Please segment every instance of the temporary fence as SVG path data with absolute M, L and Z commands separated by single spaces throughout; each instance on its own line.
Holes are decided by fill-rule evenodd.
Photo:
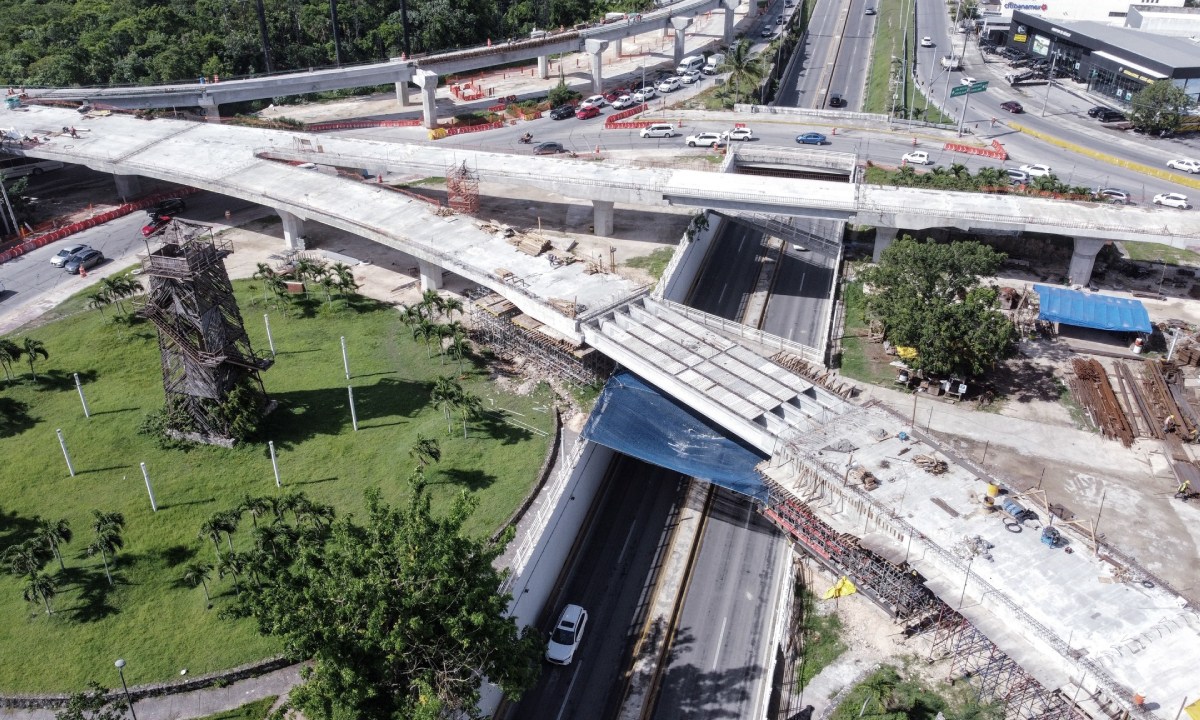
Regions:
M 964 153 L 997 159 L 1004 161 L 1008 159 L 1008 155 L 1001 144 L 997 141 L 993 139 L 991 148 L 973 146 L 957 143 L 946 143 L 943 148 L 950 151 Z
M 0 254 L 0 265 L 36 249 L 74 234 L 151 206 L 166 198 L 192 194 L 199 191 L 194 188 L 178 188 L 178 189 L 157 193 L 131 203 L 126 203 L 113 209 L 84 220 L 75 222 L 39 236 L 28 239 Z
M 304 129 L 310 132 L 319 132 L 337 130 L 370 128 L 387 127 L 419 127 L 423 122 L 418 118 L 411 119 L 391 120 L 355 120 L 323 122 L 306 125 Z
M 429 139 L 436 140 L 451 136 L 489 130 L 498 129 L 505 126 L 505 122 L 494 122 L 490 123 L 476 125 L 456 126 L 433 129 L 429 131 Z
M 641 120 L 625 121 L 625 119 L 644 112 L 648 109 L 648 105 L 644 103 L 627 109 L 607 117 L 604 125 L 605 129 L 633 129 L 646 127 L 654 123 L 654 121 Z

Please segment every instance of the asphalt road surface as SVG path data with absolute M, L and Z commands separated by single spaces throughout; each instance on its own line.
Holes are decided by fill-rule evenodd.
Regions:
M 653 717 L 657 720 L 694 720 L 762 718 L 770 691 L 769 660 L 774 650 L 773 640 L 790 555 L 785 536 L 754 511 L 745 497 L 718 488 L 706 525 L 684 604 L 681 611 Z
M 769 333 L 812 347 L 821 347 L 826 321 L 830 313 L 828 304 L 835 277 L 833 266 L 837 259 L 836 248 L 841 244 L 844 228 L 843 222 L 797 218 L 792 225 L 816 237 L 825 239 L 825 243 L 808 240 L 786 241 L 773 282 L 764 320 L 761 329 Z
M 751 226 L 726 220 L 711 243 L 705 262 L 695 281 L 687 304 L 699 310 L 727 319 L 740 321 L 745 304 L 761 269 L 762 257 L 766 250 L 764 232 Z
M 545 663 L 538 682 L 507 715 L 510 720 L 597 720 L 614 717 L 624 693 L 624 673 L 629 666 L 634 646 L 642 629 L 661 554 L 664 550 L 687 482 L 680 474 L 620 455 L 612 466 L 603 495 L 597 503 L 592 521 L 556 602 L 548 613 L 546 634 L 566 603 L 582 605 L 589 613 L 588 625 L 572 665 L 558 666 Z

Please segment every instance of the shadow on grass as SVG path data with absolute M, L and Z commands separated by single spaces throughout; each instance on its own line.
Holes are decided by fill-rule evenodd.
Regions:
M 36 385 L 39 389 L 59 391 L 75 388 L 74 374 L 58 369 L 52 369 L 38 374 L 38 381 Z M 79 373 L 81 383 L 88 384 L 95 382 L 99 376 L 93 368 Z
M 174 545 L 157 551 L 166 567 L 175 567 L 192 560 L 197 555 L 197 549 L 183 545 Z
M 449 469 L 436 472 L 436 479 L 430 481 L 429 485 L 450 485 L 459 486 L 473 492 L 481 490 L 490 486 L 498 479 L 495 475 L 476 469 Z
M 114 584 L 110 585 L 103 568 L 79 567 L 68 567 L 65 571 L 60 571 L 59 576 L 68 584 L 79 588 L 79 604 L 73 607 L 64 609 L 64 614 L 75 621 L 85 623 L 101 621 L 120 611 L 109 602 L 109 595 L 123 582 L 118 575 L 114 575 Z
M 286 486 L 290 485 L 293 486 L 300 486 L 305 485 L 318 484 L 328 482 L 335 481 L 339 478 L 336 476 L 333 476 L 324 478 L 297 481 L 289 483 L 282 483 Z
M 90 412 L 92 417 L 98 416 L 121 413 L 138 411 L 142 408 L 134 407 L 125 407 L 127 408 L 122 408 L 100 411 L 98 412 L 94 411 Z
M 0 438 L 17 435 L 33 428 L 38 421 L 28 413 L 30 406 L 24 402 L 10 397 L 0 397 Z
M 215 498 L 211 497 L 183 502 L 176 502 L 158 505 L 160 510 L 190 506 L 195 505 L 199 505 L 210 504 L 216 502 Z
M 351 427 L 348 395 L 344 386 L 317 390 L 285 392 L 273 395 L 281 407 L 268 417 L 261 431 L 262 436 L 273 438 L 277 447 L 288 448 L 319 435 L 339 435 Z M 428 404 L 432 384 L 392 378 L 383 378 L 374 384 L 355 388 L 356 413 L 361 424 L 375 419 L 411 418 Z
M 501 441 L 505 446 L 532 439 L 532 432 L 524 428 L 518 427 L 507 422 L 501 417 L 493 415 L 485 415 L 474 420 L 473 427 L 483 432 L 488 438 Z
M 27 518 L 11 511 L 7 512 L 0 510 L 0 555 L 11 546 L 21 543 L 33 536 L 37 528 L 36 518 L 31 517 Z
M 130 465 L 124 465 L 122 466 L 112 466 L 100 468 L 91 468 L 76 470 L 76 476 L 118 470 L 122 470 L 134 467 Z

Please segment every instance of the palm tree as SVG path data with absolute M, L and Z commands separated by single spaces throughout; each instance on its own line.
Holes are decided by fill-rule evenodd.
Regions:
M 123 547 L 123 539 L 121 534 L 125 521 L 122 514 L 118 512 L 105 513 L 98 510 L 92 510 L 93 522 L 92 527 L 95 534 L 94 540 L 87 548 L 88 555 L 102 554 L 107 579 L 112 586 L 113 582 L 107 558 L 110 554 L 114 556 L 114 562 L 116 552 Z
M 105 290 L 102 289 L 89 295 L 87 305 L 88 309 L 94 309 L 99 310 L 104 316 L 104 309 L 113 302 L 111 295 Z
M 327 305 L 331 305 L 333 291 L 338 289 L 338 278 L 326 269 L 318 278 L 318 283 L 326 295 L 327 299 Z
M 232 574 L 234 578 L 233 586 L 236 594 L 240 596 L 241 582 L 241 575 L 245 570 L 247 566 L 247 559 L 240 553 L 231 551 L 225 555 L 217 565 L 217 570 L 219 577 L 223 577 L 227 574 Z
M 23 344 L 22 351 L 28 363 L 35 382 L 37 381 L 35 367 L 35 363 L 37 356 L 41 356 L 44 360 L 49 358 L 48 352 L 42 342 L 33 338 L 25 337 Z
M 455 312 L 459 313 L 461 316 L 464 312 L 464 307 L 462 301 L 455 297 L 443 298 L 443 310 L 446 314 L 448 318 L 452 319 Z
M 251 517 L 254 528 L 257 528 L 257 517 L 266 514 L 270 509 L 268 498 L 262 497 L 252 497 L 247 494 L 242 501 L 240 508 L 242 512 L 248 513 Z
M 20 359 L 22 348 L 10 339 L 4 338 L 0 338 L 0 364 L 3 368 L 8 382 L 11 383 L 12 379 L 12 363 Z
M 448 423 L 448 436 L 452 431 L 452 425 L 451 410 L 456 407 L 458 398 L 463 392 L 461 385 L 453 378 L 449 376 L 439 376 L 435 381 L 431 394 L 431 400 L 443 411 Z
M 278 298 L 282 298 L 286 295 L 288 290 L 287 283 L 284 279 L 277 274 L 274 274 L 265 278 L 264 283 L 267 289 Z
M 464 439 L 467 439 L 467 423 L 468 419 L 478 416 L 482 410 L 482 401 L 477 395 L 470 393 L 462 392 L 457 399 L 457 406 L 461 415 L 463 426 Z
M 735 103 L 741 101 L 740 85 L 745 83 L 749 89 L 761 78 L 763 71 L 763 64 L 760 56 L 752 53 L 750 40 L 742 38 L 727 54 L 725 59 L 720 68 L 720 72 L 728 72 L 735 85 Z
M 186 566 L 182 577 L 183 581 L 191 587 L 202 586 L 206 599 L 206 603 L 211 606 L 211 598 L 207 586 L 207 581 L 211 578 L 212 567 L 210 564 L 199 562 L 193 562 Z
M 458 360 L 460 372 L 463 372 L 463 361 L 466 355 L 469 353 L 470 347 L 464 335 L 460 333 L 454 335 L 448 348 L 450 355 Z
M 297 522 L 302 525 L 308 525 L 314 528 L 324 528 L 334 519 L 334 510 L 332 506 L 312 502 L 305 496 L 303 501 L 294 511 L 296 515 Z
M 437 326 L 430 319 L 422 317 L 418 323 L 412 329 L 414 339 L 421 338 L 425 343 L 428 350 L 430 347 L 430 339 L 436 335 L 436 330 Z
M 45 563 L 44 550 L 35 537 L 6 549 L 1 557 L 9 566 L 10 572 L 16 576 L 33 576 L 41 570 Z
M 435 312 L 440 312 L 444 307 L 444 299 L 438 294 L 436 290 L 430 289 L 425 291 L 422 296 L 421 306 L 425 307 L 429 312 L 428 318 L 431 320 L 435 317 Z
M 198 532 L 198 537 L 210 539 L 213 542 L 218 562 L 221 558 L 221 554 L 219 542 L 221 536 L 222 528 L 220 522 L 220 513 L 219 513 L 202 522 Z
M 425 438 L 422 434 L 418 433 L 416 442 L 409 452 L 410 457 L 417 461 L 419 470 L 423 474 L 425 467 L 429 464 L 440 461 L 441 453 L 440 447 L 436 439 Z
M 332 266 L 331 271 L 336 280 L 336 287 L 342 295 L 355 293 L 360 286 L 356 281 L 352 269 L 344 263 L 338 262 Z
M 111 276 L 100 279 L 99 286 L 99 292 L 104 294 L 109 300 L 115 304 L 118 313 L 124 314 L 124 310 L 123 306 L 120 302 L 123 296 L 120 291 L 120 284 L 116 277 Z
M 54 555 L 60 561 L 60 569 L 65 570 L 63 559 L 60 549 L 60 545 L 71 542 L 73 536 L 69 522 L 65 519 L 60 519 L 56 521 L 50 521 L 40 518 L 34 518 L 37 524 L 36 539 L 46 543 Z
M 402 323 L 411 328 L 417 324 L 422 316 L 419 307 L 402 304 L 399 309 L 400 317 Z
M 139 293 L 144 291 L 144 285 L 131 274 L 127 273 L 117 277 L 116 281 L 119 294 L 123 298 L 131 297 Z
M 276 276 L 276 272 L 266 263 L 259 262 L 256 266 L 256 271 L 252 274 L 252 279 L 264 281 L 264 299 L 266 299 L 267 295 L 271 288 L 271 284 L 266 281 Z
M 32 603 L 41 600 L 44 605 L 48 616 L 52 614 L 50 599 L 56 595 L 56 585 L 51 577 L 38 573 L 31 574 L 25 586 L 23 594 L 25 600 Z

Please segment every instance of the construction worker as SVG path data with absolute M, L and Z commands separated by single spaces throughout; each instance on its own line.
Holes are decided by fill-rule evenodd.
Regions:
M 1163 430 L 1164 434 L 1169 434 L 1174 430 L 1175 424 L 1175 419 L 1173 413 L 1166 418 L 1164 423 Z
M 1176 497 L 1185 501 L 1186 502 L 1190 495 L 1190 479 L 1188 480 L 1184 480 L 1178 487 L 1176 493 Z

